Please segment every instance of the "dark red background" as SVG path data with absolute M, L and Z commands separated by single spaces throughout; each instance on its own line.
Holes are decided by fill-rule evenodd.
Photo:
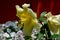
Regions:
M 31 7 L 36 13 L 37 11 L 37 17 L 39 18 L 41 12 L 45 11 L 49 12 L 50 10 L 55 16 L 55 14 L 59 14 L 60 12 L 60 0 L 0 0 L 0 23 L 3 23 L 7 21 L 11 20 L 11 21 L 19 19 L 16 17 L 16 12 L 15 5 L 20 5 L 20 6 L 25 3 L 30 3 L 31 5 L 30 9 Z

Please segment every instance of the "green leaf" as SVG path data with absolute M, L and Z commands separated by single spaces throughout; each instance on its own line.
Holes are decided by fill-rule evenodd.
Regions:
M 45 17 L 45 16 L 47 12 L 46 13 L 45 11 L 41 13 L 39 20 L 42 22 L 47 23 L 47 21 Z
M 52 35 L 51 34 L 51 38 L 60 38 L 60 35 L 56 34 Z
M 48 12 L 45 11 L 41 13 L 40 17 L 45 17 L 45 14 Z
M 43 36 L 44 35 L 39 32 L 37 35 L 37 40 L 41 40 L 41 39 Z

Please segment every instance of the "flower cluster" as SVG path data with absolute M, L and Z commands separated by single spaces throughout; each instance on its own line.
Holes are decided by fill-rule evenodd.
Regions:
M 42 12 L 39 19 L 37 19 L 37 15 L 36 14 L 33 10 L 29 8 L 30 4 L 26 4 L 26 3 L 22 5 L 22 9 L 19 5 L 16 5 L 17 14 L 15 15 L 21 20 L 17 21 L 7 21 L 6 23 L 2 24 L 0 24 L 0 40 L 60 40 L 60 15 L 52 15 L 52 13 L 50 12 L 45 12 L 47 11 Z
M 0 24 L 0 34 L 1 38 L 0 39 L 4 40 L 8 40 L 6 39 L 11 40 L 25 40 L 24 36 L 25 38 L 25 36 L 23 32 L 23 30 L 19 30 L 22 28 L 18 28 L 17 23 L 19 22 L 17 21 L 7 21 L 6 23 L 2 24 Z M 38 33 L 35 28 L 32 32 L 31 36 L 32 38 L 32 40 L 37 38 L 36 37 L 35 35 Z

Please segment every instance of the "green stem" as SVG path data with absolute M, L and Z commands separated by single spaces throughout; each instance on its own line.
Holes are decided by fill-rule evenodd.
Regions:
M 25 40 L 32 40 L 31 36 L 25 36 L 25 38 L 24 36 Z

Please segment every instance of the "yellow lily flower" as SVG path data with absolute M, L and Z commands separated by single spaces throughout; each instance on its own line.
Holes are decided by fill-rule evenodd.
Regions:
M 22 19 L 20 20 L 21 24 L 18 25 L 20 25 L 24 24 L 23 29 L 23 33 L 24 31 L 25 36 L 30 36 L 34 27 L 37 26 L 39 26 L 38 23 L 37 17 L 35 12 L 32 11 L 32 9 L 28 8 L 30 5 L 31 4 L 25 4 L 21 6 L 24 8 L 22 8 L 17 5 L 16 6 L 17 13 L 16 16 L 20 18 L 18 19 Z M 38 27 L 37 27 L 35 28 L 40 28 Z
M 53 13 L 49 12 L 45 15 L 47 18 L 48 24 L 50 29 L 53 33 L 60 34 L 60 15 L 55 15 L 55 16 L 51 14 Z

